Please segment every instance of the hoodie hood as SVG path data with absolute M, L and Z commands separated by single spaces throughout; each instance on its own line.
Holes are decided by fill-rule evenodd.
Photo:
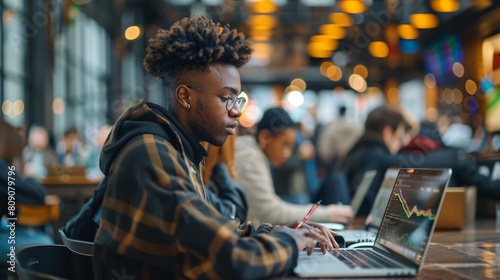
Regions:
M 108 136 L 104 145 L 100 156 L 99 165 L 101 170 L 105 175 L 109 175 L 110 168 L 115 159 L 130 140 L 138 136 L 146 134 L 152 134 L 163 138 L 170 142 L 180 153 L 185 153 L 190 160 L 197 165 L 202 162 L 207 153 L 201 144 L 188 132 L 183 127 L 173 115 L 162 107 L 158 105 L 141 100 L 130 106 L 126 110 L 119 118 Z

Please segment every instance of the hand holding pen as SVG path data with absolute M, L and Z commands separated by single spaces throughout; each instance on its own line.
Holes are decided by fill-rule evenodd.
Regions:
M 295 229 L 298 229 L 302 227 L 303 225 L 308 219 L 312 214 L 318 207 L 322 200 L 319 200 L 318 202 L 314 204 L 306 215 L 302 220 L 296 227 Z

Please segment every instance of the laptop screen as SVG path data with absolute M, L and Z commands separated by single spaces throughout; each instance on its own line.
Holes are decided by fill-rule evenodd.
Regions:
M 451 174 L 451 169 L 400 169 L 393 189 L 390 195 L 389 201 L 374 245 L 378 248 L 391 251 L 400 255 L 417 264 L 421 264 L 425 255 L 425 251 L 429 242 L 443 197 Z

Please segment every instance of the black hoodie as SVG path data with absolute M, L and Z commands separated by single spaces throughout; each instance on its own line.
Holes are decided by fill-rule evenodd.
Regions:
M 255 235 L 251 223 L 239 224 L 221 213 L 208 201 L 211 197 L 200 181 L 199 165 L 206 152 L 198 142 L 189 135 L 169 112 L 154 104 L 139 102 L 129 107 L 116 123 L 103 148 L 100 165 L 107 178 L 107 186 L 102 205 L 100 226 L 95 239 L 94 264 L 96 276 L 101 279 L 111 279 L 114 271 L 121 271 L 125 266 L 127 275 L 133 275 L 140 279 L 207 278 L 246 279 L 259 279 L 286 272 L 295 264 L 298 252 L 294 240 L 288 235 L 280 232 Z

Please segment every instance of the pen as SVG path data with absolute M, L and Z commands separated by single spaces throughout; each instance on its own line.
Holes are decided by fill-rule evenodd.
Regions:
M 318 202 L 313 205 L 307 214 L 297 226 L 295 229 L 299 229 L 308 219 L 316 209 L 318 207 L 322 200 L 319 200 Z

